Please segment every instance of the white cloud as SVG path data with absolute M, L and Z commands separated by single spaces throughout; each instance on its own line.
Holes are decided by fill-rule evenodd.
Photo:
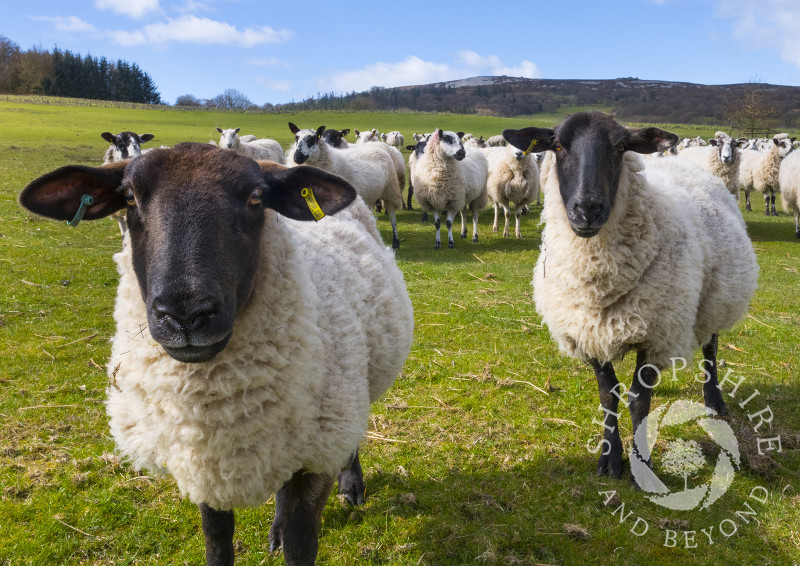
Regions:
M 256 77 L 255 81 L 264 87 L 268 90 L 286 93 L 291 92 L 295 86 L 293 82 L 289 80 L 274 80 L 263 77 Z
M 174 19 L 170 18 L 163 22 L 146 25 L 142 29 L 131 32 L 117 31 L 110 33 L 111 39 L 120 44 L 128 46 L 147 44 L 187 43 L 204 44 L 238 45 L 242 47 L 251 47 L 265 43 L 281 43 L 289 40 L 293 35 L 291 31 L 285 30 L 275 30 L 268 26 L 239 29 L 227 23 L 189 15 Z
M 102 10 L 109 10 L 117 14 L 126 16 L 137 19 L 142 17 L 148 13 L 159 10 L 159 0 L 94 0 L 95 7 Z
M 415 56 L 408 56 L 403 61 L 393 63 L 379 62 L 367 66 L 362 69 L 334 73 L 317 81 L 319 87 L 325 91 L 341 92 L 364 91 L 376 85 L 387 88 L 450 81 L 477 75 L 498 75 L 521 76 L 531 78 L 539 76 L 538 69 L 534 63 L 525 60 L 516 66 L 506 66 L 497 56 L 483 56 L 471 51 L 461 51 L 455 65 L 451 64 L 426 61 Z
M 74 16 L 60 17 L 62 16 L 54 16 L 50 17 L 46 16 L 32 17 L 34 21 L 50 22 L 56 30 L 61 32 L 76 33 L 92 33 L 97 31 L 95 27 L 81 19 Z
M 795 0 L 762 0 L 758 2 L 752 2 L 748 0 L 713 0 L 716 15 L 721 18 L 732 20 L 734 35 L 743 48 L 770 48 L 776 50 L 784 61 L 800 68 L 800 4 Z

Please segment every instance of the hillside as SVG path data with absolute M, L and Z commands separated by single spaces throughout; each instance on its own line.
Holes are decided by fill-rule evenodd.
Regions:
M 431 112 L 448 112 L 506 117 L 556 111 L 563 106 L 589 106 L 598 105 L 608 107 L 621 119 L 632 121 L 697 124 L 726 123 L 726 112 L 748 93 L 755 92 L 769 109 L 769 127 L 795 128 L 800 124 L 800 87 L 752 83 L 724 85 L 710 85 L 629 78 L 598 80 L 531 79 L 501 76 L 497 77 L 476 77 L 454 81 L 392 88 L 374 87 L 368 91 L 338 96 L 330 94 L 292 105 L 282 105 L 282 111 L 294 106 L 305 109 L 400 110 Z

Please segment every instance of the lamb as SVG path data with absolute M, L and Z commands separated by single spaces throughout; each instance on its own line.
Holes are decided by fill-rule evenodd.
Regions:
M 680 156 L 694 162 L 721 179 L 730 193 L 739 201 L 739 182 L 740 152 L 738 147 L 742 140 L 738 140 L 723 132 L 719 131 L 715 133 L 715 137 L 708 140 L 709 145 L 701 147 L 689 147 L 680 152 Z
M 781 188 L 783 210 L 787 213 L 792 213 L 795 221 L 795 236 L 800 239 L 800 153 L 794 152 L 783 161 L 780 168 L 779 177 L 779 184 Z
M 131 131 L 126 131 L 116 134 L 112 134 L 109 132 L 102 132 L 101 137 L 111 144 L 104 154 L 103 164 L 108 164 L 137 157 L 142 155 L 141 144 L 150 141 L 154 138 L 153 134 L 147 133 L 139 135 Z M 123 239 L 127 230 L 126 220 L 124 214 L 120 213 L 116 213 L 112 215 L 117 223 Z
M 741 184 L 745 192 L 746 210 L 751 212 L 750 197 L 750 192 L 754 189 L 763 194 L 765 199 L 765 215 L 777 216 L 775 205 L 775 193 L 780 190 L 779 173 L 782 159 L 793 150 L 793 138 L 775 136 L 772 141 L 772 147 L 766 152 L 757 152 L 747 151 L 742 153 L 739 176 Z
M 507 142 L 501 134 L 488 137 L 485 144 L 489 147 L 497 147 L 506 146 Z
M 537 200 L 540 186 L 538 166 L 532 154 L 508 145 L 507 147 L 496 147 L 486 148 L 483 152 L 486 157 L 488 165 L 488 175 L 486 184 L 488 197 L 494 208 L 494 214 L 493 231 L 498 231 L 498 222 L 499 208 L 503 208 L 505 220 L 503 237 L 509 237 L 509 205 L 512 201 L 515 206 L 515 237 L 521 240 L 520 218 L 525 206 Z
M 356 144 L 346 149 L 335 149 L 320 140 L 325 127 L 321 126 L 316 131 L 311 129 L 300 129 L 289 121 L 289 128 L 295 136 L 295 142 L 287 152 L 287 166 L 293 167 L 303 164 L 311 165 L 342 177 L 353 185 L 358 194 L 371 208 L 379 199 L 384 202 L 392 227 L 392 245 L 395 249 L 399 248 L 400 242 L 397 231 L 396 210 L 401 209 L 403 200 L 394 162 L 384 144 Z
M 404 136 L 398 131 L 393 131 L 379 135 L 382 141 L 390 146 L 397 148 L 398 150 L 404 146 Z
M 230 149 L 240 154 L 255 160 L 267 160 L 282 164 L 286 163 L 282 147 L 277 141 L 267 138 L 257 139 L 253 136 L 249 135 L 242 138 L 238 136 L 239 128 L 224 130 L 218 127 L 216 129 L 221 135 L 219 143 L 219 147 L 225 149 Z M 253 138 L 252 141 L 244 141 L 251 138 Z
M 435 249 L 441 248 L 440 225 L 440 212 L 445 210 L 448 235 L 448 248 L 455 248 L 452 232 L 453 218 L 458 211 L 461 215 L 462 226 L 461 237 L 467 238 L 465 211 L 468 207 L 473 213 L 473 242 L 478 242 L 478 212 L 486 206 L 488 199 L 486 188 L 488 165 L 486 158 L 481 150 L 466 151 L 460 141 L 461 134 L 438 129 L 428 138 L 423 150 L 416 155 L 412 174 L 412 183 L 419 202 L 425 212 L 432 212 L 435 226 Z
M 155 149 L 138 159 L 97 168 L 76 165 L 63 167 L 32 181 L 21 194 L 20 203 L 31 211 L 57 220 L 70 219 L 87 194 L 93 202 L 80 205 L 86 220 L 93 220 L 127 207 L 129 244 L 115 258 L 120 276 L 114 316 L 117 326 L 108 367 L 107 411 L 118 448 L 136 467 L 173 475 L 182 494 L 200 507 L 208 565 L 233 565 L 234 508 L 261 505 L 275 490 L 275 520 L 269 532 L 270 550 L 283 546 L 286 564 L 307 566 L 315 562 L 321 514 L 337 472 L 349 462 L 353 464 L 340 475 L 339 487 L 360 479 L 357 447 L 366 430 L 370 406 L 392 384 L 410 350 L 414 315 L 401 273 L 390 250 L 384 246 L 370 212 L 346 180 L 310 167 L 287 168 L 271 162 L 260 162 L 204 144 L 182 143 L 171 149 Z
M 597 378 L 602 409 L 605 414 L 604 435 L 594 451 L 603 450 L 596 471 L 620 478 L 622 473 L 622 444 L 618 428 L 618 405 L 622 392 L 612 364 L 631 350 L 637 351 L 636 368 L 628 399 L 634 434 L 631 467 L 647 473 L 634 475 L 634 483 L 650 474 L 651 460 L 640 448 L 637 429 L 649 413 L 652 390 L 663 371 L 676 359 L 689 357 L 696 346 L 702 345 L 705 407 L 722 414 L 727 410 L 718 384 L 716 356 L 719 332 L 732 326 L 744 315 L 757 286 L 758 265 L 741 213 L 721 181 L 696 165 L 681 159 L 653 159 L 646 162 L 638 155 L 665 149 L 676 143 L 677 135 L 654 127 L 635 129 L 622 126 L 606 113 L 584 112 L 568 116 L 556 129 L 530 128 L 503 131 L 508 142 L 518 148 L 555 152 L 557 178 L 545 185 L 542 249 L 534 270 L 533 287 L 536 308 L 562 352 L 590 363 Z

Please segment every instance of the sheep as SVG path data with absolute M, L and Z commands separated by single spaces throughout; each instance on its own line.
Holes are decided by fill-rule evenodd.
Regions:
M 260 162 L 201 143 L 181 143 L 170 149 L 156 149 L 138 159 L 97 168 L 76 165 L 63 167 L 32 181 L 20 195 L 20 204 L 35 213 L 59 220 L 71 218 L 86 195 L 94 199 L 84 210 L 84 219 L 93 220 L 127 207 L 129 244 L 114 257 L 120 276 L 114 315 L 117 327 L 108 364 L 107 410 L 112 434 L 120 451 L 137 467 L 173 475 L 182 494 L 200 507 L 208 565 L 233 565 L 234 508 L 262 505 L 275 491 L 275 517 L 268 538 L 271 551 L 282 546 L 287 565 L 313 565 L 322 511 L 337 473 L 350 462 L 339 478 L 339 487 L 357 478 L 357 447 L 366 430 L 370 406 L 393 383 L 411 349 L 413 309 L 392 252 L 382 242 L 373 218 L 350 184 L 338 177 L 310 167 L 287 168 L 271 162 Z
M 289 121 L 289 129 L 295 136 L 295 142 L 287 152 L 287 165 L 293 167 L 303 164 L 308 164 L 342 177 L 353 185 L 361 198 L 371 207 L 380 199 L 384 202 L 392 227 L 392 248 L 399 249 L 400 241 L 397 231 L 396 210 L 401 209 L 403 200 L 394 163 L 384 144 L 356 144 L 346 149 L 335 149 L 320 140 L 325 127 L 321 126 L 316 130 L 299 128 Z
M 350 129 L 337 130 L 328 128 L 326 128 L 322 135 L 322 137 L 327 144 L 334 148 L 340 149 L 344 149 L 350 146 L 345 137 L 350 133 Z
M 515 206 L 515 237 L 521 240 L 520 217 L 525 206 L 534 202 L 538 197 L 540 185 L 538 167 L 532 153 L 526 154 L 521 150 L 509 145 L 505 147 L 496 147 L 486 148 L 483 152 L 488 162 L 488 173 L 486 185 L 488 197 L 494 208 L 494 220 L 492 228 L 494 232 L 498 232 L 498 217 L 500 207 L 504 210 L 505 223 L 503 237 L 509 237 L 509 205 L 512 201 Z
M 795 221 L 795 236 L 800 239 L 800 152 L 794 152 L 785 158 L 781 165 L 779 175 L 779 183 L 782 195 L 782 204 L 783 210 L 787 213 L 792 213 Z
M 636 368 L 628 399 L 634 435 L 631 463 L 640 469 L 651 467 L 651 460 L 640 450 L 637 429 L 649 413 L 651 393 L 663 370 L 702 345 L 705 406 L 723 415 L 727 410 L 718 384 L 716 356 L 719 332 L 734 325 L 746 312 L 757 285 L 758 265 L 741 213 L 721 181 L 693 163 L 678 159 L 656 159 L 645 161 L 638 155 L 665 149 L 675 144 L 678 136 L 655 127 L 636 129 L 621 126 L 609 115 L 598 112 L 583 112 L 568 116 L 556 129 L 530 128 L 504 131 L 504 136 L 514 147 L 555 153 L 557 178 L 545 185 L 542 244 L 533 279 L 535 306 L 562 352 L 589 363 L 595 372 L 604 415 L 604 436 L 593 451 L 603 450 L 596 470 L 620 479 L 622 472 L 622 444 L 618 428 L 617 406 L 622 394 L 612 363 L 621 359 L 630 349 L 637 352 Z
M 121 161 L 127 159 L 134 158 L 142 155 L 141 144 L 150 141 L 154 138 L 153 134 L 147 133 L 139 135 L 131 131 L 124 131 L 117 134 L 106 132 L 101 133 L 102 138 L 111 144 L 104 154 L 103 159 L 103 164 L 108 164 Z M 121 234 L 124 238 L 127 228 L 126 220 L 124 214 L 115 212 L 112 216 L 117 223 Z
M 461 238 L 467 238 L 465 215 L 467 207 L 473 211 L 473 242 L 478 242 L 478 212 L 486 206 L 488 199 L 486 188 L 488 165 L 486 158 L 480 150 L 466 151 L 460 141 L 461 134 L 438 129 L 426 140 L 423 151 L 416 155 L 412 175 L 412 183 L 418 200 L 424 211 L 432 212 L 435 226 L 435 249 L 441 248 L 440 225 L 440 212 L 445 210 L 448 235 L 448 248 L 455 248 L 452 232 L 453 219 L 456 213 L 460 213 L 462 225 Z
M 755 152 L 747 151 L 742 153 L 739 175 L 739 179 L 745 193 L 746 211 L 752 211 L 750 203 L 750 192 L 754 189 L 765 195 L 765 215 L 777 216 L 775 205 L 775 193 L 780 190 L 779 179 L 779 172 L 782 159 L 792 151 L 794 138 L 776 136 L 772 141 L 771 148 L 766 152 Z
M 482 135 L 478 138 L 473 137 L 462 139 L 462 142 L 465 148 L 478 148 L 482 149 L 487 148 L 487 142 Z
M 377 129 L 373 128 L 372 130 L 366 131 L 360 131 L 357 129 L 353 130 L 356 137 L 356 144 L 361 144 L 371 142 L 375 142 L 380 141 L 380 134 Z
M 506 146 L 507 142 L 501 134 L 488 137 L 485 144 L 489 147 L 495 147 Z
M 389 145 L 398 149 L 404 147 L 404 136 L 398 131 L 392 131 L 390 132 L 381 134 L 380 139 L 385 143 Z
M 708 140 L 709 146 L 689 147 L 680 152 L 680 157 L 688 159 L 699 165 L 721 179 L 735 199 L 739 201 L 739 180 L 740 152 L 738 148 L 739 140 L 733 138 L 724 132 L 716 132 L 715 137 Z
M 282 164 L 286 163 L 282 147 L 277 141 L 268 138 L 256 139 L 255 136 L 249 135 L 242 138 L 237 135 L 241 128 L 229 129 L 222 129 L 218 127 L 216 129 L 221 135 L 219 143 L 219 147 L 225 149 L 230 149 L 240 154 L 255 160 L 267 160 Z M 244 141 L 251 138 L 254 138 L 250 141 Z

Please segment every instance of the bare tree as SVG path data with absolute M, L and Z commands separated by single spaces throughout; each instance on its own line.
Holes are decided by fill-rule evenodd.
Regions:
M 227 89 L 221 94 L 210 100 L 212 106 L 219 108 L 235 110 L 247 110 L 255 105 L 241 92 L 235 89 Z
M 776 113 L 769 100 L 769 96 L 761 83 L 751 82 L 744 89 L 733 94 L 735 98 L 729 101 L 724 112 L 724 118 L 739 134 L 751 138 L 768 131 Z

